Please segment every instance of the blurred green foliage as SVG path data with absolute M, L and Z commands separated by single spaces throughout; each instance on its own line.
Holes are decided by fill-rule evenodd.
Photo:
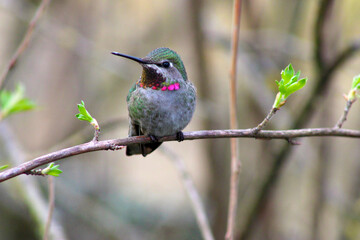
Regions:
M 18 84 L 13 92 L 12 92 L 5 90 L 0 91 L 0 120 L 5 118 L 12 114 L 19 112 L 26 111 L 33 109 L 36 107 L 35 103 L 29 99 L 24 96 L 25 94 L 25 89 L 23 85 L 19 84 Z

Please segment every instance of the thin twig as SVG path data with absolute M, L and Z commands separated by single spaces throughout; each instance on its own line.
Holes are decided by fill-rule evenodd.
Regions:
M 5 86 L 6 82 L 6 78 L 9 72 L 15 65 L 20 56 L 28 46 L 32 36 L 32 34 L 38 20 L 44 11 L 44 10 L 50 1 L 51 0 L 42 0 L 35 14 L 30 22 L 27 30 L 23 39 L 19 45 L 16 51 L 10 60 L 7 66 L 3 72 L 0 77 L 0 91 Z
M 240 26 L 241 6 L 241 0 L 234 0 L 233 11 L 233 21 L 232 44 L 232 57 L 230 75 L 230 128 L 235 129 L 237 128 L 237 88 L 236 84 L 237 68 L 238 49 L 239 35 Z M 231 153 L 231 170 L 230 183 L 229 202 L 228 211 L 227 228 L 226 232 L 225 239 L 230 240 L 234 239 L 234 229 L 237 209 L 238 195 L 239 176 L 241 168 L 241 162 L 239 157 L 238 146 L 238 140 L 234 138 L 230 139 Z
M 275 108 L 272 108 L 266 117 L 258 126 L 253 129 L 254 133 L 257 133 L 265 127 L 273 116 L 277 111 L 279 109 Z
M 206 215 L 205 210 L 198 192 L 192 179 L 187 169 L 183 160 L 169 148 L 163 146 L 162 149 L 165 154 L 169 156 L 169 157 L 173 162 L 179 174 L 184 187 L 188 196 L 189 196 L 191 204 L 195 214 L 203 239 L 208 240 L 214 240 L 214 237 L 212 233 L 208 219 Z
M 94 140 L 95 142 L 99 140 L 100 128 L 96 129 L 95 127 L 93 142 Z
M 356 100 L 348 100 L 346 103 L 346 105 L 344 109 L 344 113 L 343 114 L 335 126 L 335 128 L 342 128 L 342 126 L 347 119 L 348 114 L 350 109 L 352 105 L 355 101 Z
M 55 204 L 55 193 L 54 184 L 54 180 L 52 176 L 48 176 L 48 181 L 49 199 L 49 207 L 47 219 L 44 233 L 43 240 L 47 240 L 48 238 L 53 213 Z
M 286 140 L 290 138 L 309 137 L 327 137 L 331 136 L 336 137 L 360 138 L 360 130 L 341 129 L 331 128 L 306 128 L 308 129 L 286 130 L 279 130 L 273 131 L 267 130 L 263 130 L 256 134 L 254 134 L 252 129 L 222 130 L 216 130 L 184 132 L 184 140 L 206 139 L 223 138 L 239 138 L 272 139 L 282 139 Z M 19 166 L 8 169 L 0 173 L 0 182 L 4 181 L 46 164 L 69 157 L 94 151 L 109 150 L 116 150 L 113 146 L 123 146 L 140 143 L 143 144 L 152 142 L 151 138 L 146 136 L 137 136 L 135 137 L 131 137 L 120 139 L 105 140 L 96 142 L 92 141 L 82 144 L 60 150 L 44 155 L 19 165 Z M 159 142 L 173 141 L 177 141 L 177 135 L 158 138 Z

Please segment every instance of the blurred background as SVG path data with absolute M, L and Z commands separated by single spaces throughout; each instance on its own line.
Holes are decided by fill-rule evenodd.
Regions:
M 6 89 L 12 90 L 18 82 L 26 86 L 26 95 L 38 105 L 36 110 L 11 116 L 0 123 L 0 165 L 7 164 L 14 166 L 36 157 L 59 149 L 88 141 L 94 136 L 91 126 L 76 119 L 77 105 L 83 99 L 88 109 L 103 128 L 99 139 L 126 138 L 128 129 L 126 96 L 130 87 L 140 76 L 141 68 L 138 64 L 110 55 L 111 50 L 142 57 L 157 47 L 168 47 L 178 52 L 184 61 L 189 79 L 197 86 L 198 100 L 195 115 L 185 131 L 229 128 L 229 76 L 233 2 L 209 0 L 152 0 L 85 0 L 52 0 L 38 22 L 29 46 L 7 78 Z M 63 174 L 55 180 L 55 209 L 52 227 L 53 239 L 202 239 L 194 214 L 178 173 L 164 148 L 170 149 L 183 159 L 199 192 L 216 239 L 224 239 L 227 213 L 230 163 L 228 139 L 216 139 L 165 143 L 161 149 L 144 158 L 140 156 L 126 157 L 125 151 L 89 153 L 59 161 Z M 360 47 L 360 2 L 356 0 L 243 0 L 240 33 L 240 45 L 238 69 L 238 124 L 240 128 L 251 128 L 261 122 L 271 108 L 277 90 L 275 80 L 280 80 L 280 72 L 291 62 L 296 70 L 301 70 L 301 76 L 309 78 L 307 86 L 290 98 L 285 106 L 272 119 L 268 129 L 283 129 L 313 127 L 333 127 L 343 112 L 345 102 L 341 94 L 348 92 L 353 77 L 360 73 L 360 54 L 355 53 Z M 242 164 L 236 232 L 236 239 L 327 239 L 360 239 L 360 155 L 359 140 L 342 138 L 303 138 L 299 146 L 292 146 L 281 140 L 240 139 L 239 147 Z M 48 200 L 47 178 L 21 176 L 0 184 L 0 239 L 40 239 Z M 35 0 L 0 0 L 0 71 L 2 72 L 19 44 L 40 2 Z M 344 128 L 360 129 L 360 105 L 355 102 Z

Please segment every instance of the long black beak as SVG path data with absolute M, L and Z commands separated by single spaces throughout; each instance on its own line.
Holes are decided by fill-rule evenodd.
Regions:
M 124 54 L 116 52 L 110 52 L 114 55 L 130 59 L 131 60 L 135 61 L 141 64 L 149 64 L 149 62 L 147 62 L 140 58 Z

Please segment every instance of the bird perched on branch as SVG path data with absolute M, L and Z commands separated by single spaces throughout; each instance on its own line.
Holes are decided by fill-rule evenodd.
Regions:
M 177 134 L 177 141 L 185 140 L 182 131 L 189 123 L 194 113 L 196 102 L 196 90 L 192 83 L 188 80 L 186 71 L 183 63 L 179 55 L 174 51 L 168 48 L 158 48 L 150 52 L 145 58 L 139 58 L 123 54 L 116 52 L 112 52 L 112 54 L 132 60 L 139 63 L 143 69 L 141 77 L 131 88 L 127 96 L 127 102 L 129 115 L 130 119 L 129 124 L 129 136 L 134 136 L 145 135 L 150 137 L 153 142 L 145 144 L 133 144 L 126 147 L 126 155 L 142 154 L 144 157 L 152 152 L 162 144 L 158 140 L 159 137 Z

